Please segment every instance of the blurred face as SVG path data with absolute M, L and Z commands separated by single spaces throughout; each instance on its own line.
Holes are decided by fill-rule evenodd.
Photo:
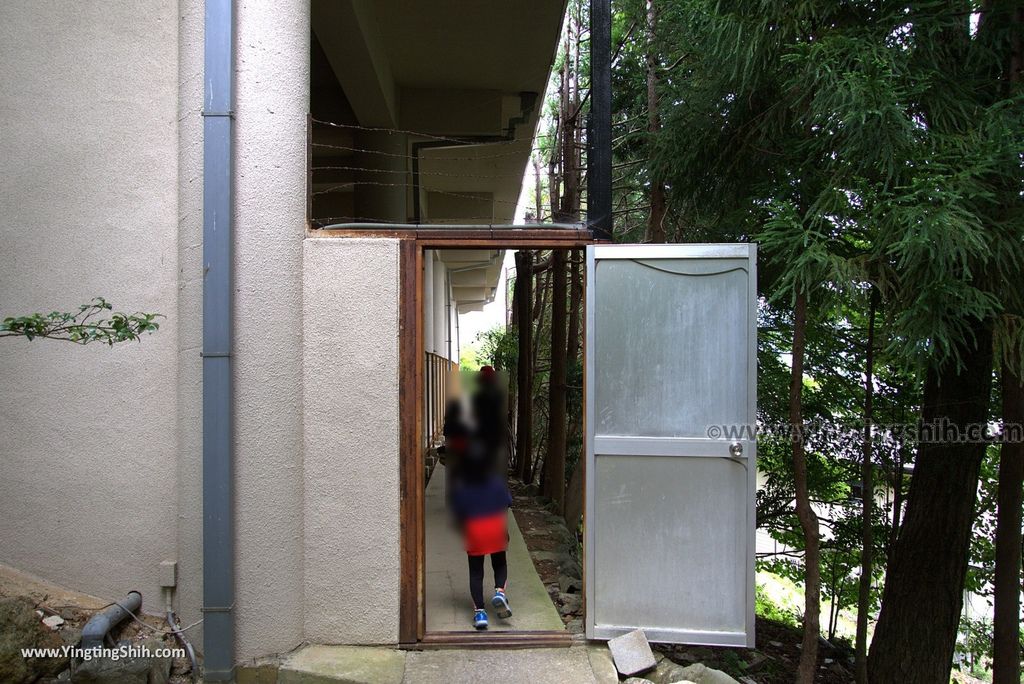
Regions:
M 462 393 L 462 377 L 458 367 L 453 367 L 448 373 L 446 388 L 446 393 L 445 400 L 449 401 L 460 397 Z

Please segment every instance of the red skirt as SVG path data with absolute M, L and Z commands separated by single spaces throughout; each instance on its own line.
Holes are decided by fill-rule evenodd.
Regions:
M 477 556 L 501 552 L 507 549 L 508 542 L 507 519 L 507 510 L 499 513 L 484 517 L 467 520 L 464 526 L 464 533 L 465 549 L 468 555 Z

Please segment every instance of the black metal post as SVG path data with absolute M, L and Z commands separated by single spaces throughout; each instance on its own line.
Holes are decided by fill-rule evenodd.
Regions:
M 588 132 L 587 193 L 587 223 L 598 240 L 612 240 L 612 175 L 611 122 L 611 13 L 610 0 L 590 0 L 590 47 L 591 105 Z

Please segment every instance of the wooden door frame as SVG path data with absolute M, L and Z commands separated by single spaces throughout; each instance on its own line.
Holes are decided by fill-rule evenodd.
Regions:
M 568 646 L 573 638 L 566 631 L 454 632 L 427 632 L 425 627 L 424 486 L 424 456 L 420 438 L 423 428 L 423 351 L 423 271 L 425 250 L 432 249 L 578 249 L 596 243 L 590 230 L 560 230 L 504 230 L 496 228 L 488 230 L 462 230 L 454 231 L 421 229 L 397 234 L 393 230 L 375 237 L 399 237 L 399 341 L 400 511 L 400 569 L 399 646 L 408 649 L 454 647 L 487 647 L 522 648 L 544 646 Z

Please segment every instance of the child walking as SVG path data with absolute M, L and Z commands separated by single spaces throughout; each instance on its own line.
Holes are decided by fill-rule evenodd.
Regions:
M 488 618 L 484 602 L 483 585 L 485 556 L 490 555 L 494 576 L 495 592 L 491 602 L 499 618 L 506 619 L 513 615 L 505 592 L 508 576 L 506 552 L 508 544 L 507 512 L 513 500 L 502 477 L 496 473 L 485 446 L 474 439 L 452 479 L 451 503 L 453 511 L 462 529 L 469 566 L 470 592 L 474 607 L 473 626 L 480 631 L 488 627 Z

